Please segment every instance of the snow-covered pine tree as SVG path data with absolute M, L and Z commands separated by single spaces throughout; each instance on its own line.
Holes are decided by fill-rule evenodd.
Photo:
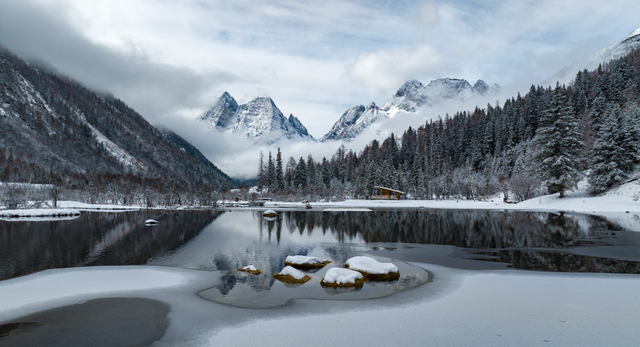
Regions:
M 536 140 L 539 150 L 537 158 L 540 163 L 540 171 L 549 193 L 559 193 L 560 198 L 564 197 L 564 192 L 574 185 L 579 175 L 576 165 L 581 135 L 577 132 L 578 127 L 571 106 L 567 101 L 565 88 L 557 84 L 552 96 L 552 104 L 540 119 L 540 126 L 537 131 Z
M 591 170 L 588 178 L 590 185 L 590 193 L 595 195 L 602 193 L 607 190 L 624 182 L 628 176 L 633 170 L 638 160 L 638 131 L 636 126 L 632 123 L 630 115 L 622 111 L 619 105 L 615 104 L 606 115 L 600 128 L 592 151 L 591 162 Z
M 265 185 L 267 180 L 266 177 L 264 158 L 264 155 L 261 149 L 260 154 L 259 169 L 258 174 L 257 185 L 259 190 L 262 191 L 262 190 Z
M 270 192 L 277 190 L 276 176 L 276 172 L 274 163 L 271 152 L 270 150 L 267 166 L 267 185 L 269 189 Z
M 281 190 L 285 188 L 283 171 L 283 165 L 281 153 L 280 148 L 278 148 L 276 159 L 276 169 L 275 173 L 276 177 L 276 184 L 279 190 Z
M 295 176 L 294 183 L 296 188 L 305 187 L 307 186 L 308 182 L 308 176 L 306 168 L 306 164 L 301 156 L 300 159 L 296 168 L 295 172 Z

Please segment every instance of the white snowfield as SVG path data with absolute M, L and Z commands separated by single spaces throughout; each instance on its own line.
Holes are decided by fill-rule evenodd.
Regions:
M 351 258 L 346 261 L 346 265 L 348 265 L 350 270 L 357 270 L 366 272 L 370 274 L 386 274 L 396 272 L 398 271 L 398 267 L 391 263 L 381 263 L 370 257 L 362 256 L 357 256 Z
M 66 269 L 53 269 L 22 277 L 0 281 L 0 321 L 12 319 L 43 310 L 89 299 L 101 297 L 126 296 L 133 292 L 140 291 L 160 290 L 183 285 L 195 280 L 196 276 L 200 276 L 197 271 L 146 266 L 105 266 L 103 267 L 89 267 Z
M 363 275 L 359 272 L 343 268 L 331 268 L 326 272 L 322 281 L 325 283 L 329 283 L 344 284 L 351 283 L 355 284 L 357 279 L 363 278 Z
M 287 275 L 291 276 L 297 280 L 299 280 L 305 277 L 305 275 L 302 271 L 298 270 L 291 266 L 287 266 L 277 274 L 283 275 Z
M 285 260 L 286 263 L 289 263 L 299 265 L 308 265 L 326 262 L 327 260 L 322 258 L 298 255 L 293 255 L 295 256 L 287 256 Z
M 475 272 L 419 263 L 411 263 L 435 274 L 433 281 L 411 290 L 376 300 L 297 300 L 292 304 L 273 310 L 253 310 L 228 306 L 205 300 L 194 293 L 218 284 L 223 273 L 145 266 L 90 267 L 46 271 L 10 280 L 0 281 L 0 324 L 43 310 L 81 303 L 86 300 L 109 297 L 145 297 L 163 301 L 171 305 L 170 320 L 166 333 L 155 345 L 160 346 L 246 346 L 258 344 L 265 347 L 295 345 L 304 340 L 307 347 L 325 347 L 327 332 L 342 345 L 372 346 L 636 346 L 640 338 L 638 323 L 640 319 L 640 275 L 551 273 L 513 270 Z M 287 334 L 274 334 L 286 327 Z
M 243 270 L 254 271 L 258 270 L 257 269 L 254 265 L 250 265 L 242 267 Z
M 372 212 L 372 210 L 368 208 L 359 208 L 354 207 L 350 208 L 327 208 L 322 211 L 324 212 Z

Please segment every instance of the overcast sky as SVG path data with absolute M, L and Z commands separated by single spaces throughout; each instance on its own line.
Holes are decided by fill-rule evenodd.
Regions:
M 184 0 L 0 0 L 0 42 L 23 57 L 45 61 L 60 72 L 78 80 L 92 88 L 111 92 L 135 109 L 153 124 L 184 128 L 188 132 L 196 128 L 187 122 L 211 107 L 223 92 L 228 91 L 241 104 L 259 96 L 270 96 L 285 115 L 295 114 L 316 138 L 323 136 L 347 108 L 373 101 L 381 106 L 406 80 L 415 79 L 427 84 L 431 79 L 447 77 L 468 79 L 472 84 L 478 79 L 500 84 L 508 93 L 526 92 L 528 88 L 571 62 L 585 58 L 598 49 L 613 44 L 640 26 L 640 2 L 636 0 L 514 1 L 234 1 Z M 191 140 L 211 158 L 225 161 L 216 155 L 227 139 L 220 138 L 205 146 L 207 135 L 182 135 Z M 231 174 L 238 170 L 226 168 Z M 213 161 L 224 169 L 226 165 Z

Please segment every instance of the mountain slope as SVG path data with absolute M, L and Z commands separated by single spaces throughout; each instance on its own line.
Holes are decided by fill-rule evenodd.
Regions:
M 238 133 L 244 138 L 252 139 L 259 143 L 272 144 L 284 139 L 293 140 L 314 140 L 299 120 L 292 115 L 286 119 L 270 97 L 260 97 L 240 106 L 229 93 L 224 92 L 210 110 L 199 116 L 198 120 L 208 123 L 209 128 L 232 133 Z
M 376 107 L 373 103 L 366 108 L 362 105 L 353 107 L 345 111 L 329 132 L 322 137 L 321 141 L 332 140 L 350 140 L 356 137 L 365 129 L 371 127 L 376 128 L 377 123 L 381 120 L 391 118 L 399 112 L 415 113 L 422 107 L 433 107 L 446 100 L 457 100 L 464 101 L 479 96 L 484 96 L 498 92 L 501 88 L 496 84 L 490 86 L 480 79 L 472 86 L 464 79 L 443 78 L 431 81 L 427 86 L 416 80 L 408 81 L 380 108 Z
M 0 162 L 3 175 L 0 180 L 43 181 L 45 172 L 56 171 L 77 180 L 88 177 L 104 180 L 125 175 L 162 182 L 172 182 L 186 189 L 204 185 L 213 187 L 236 184 L 231 179 L 207 160 L 180 149 L 188 147 L 186 143 L 179 145 L 152 126 L 140 115 L 121 101 L 109 95 L 100 95 L 69 79 L 33 66 L 4 49 L 0 48 L 0 150 L 14 161 Z M 31 172 L 24 172 L 17 167 L 16 160 L 29 167 Z
M 561 84 L 567 84 L 575 77 L 578 71 L 588 70 L 590 71 L 594 70 L 601 64 L 625 56 L 635 49 L 640 49 L 640 27 L 626 36 L 626 37 L 612 45 L 601 49 L 591 55 L 588 59 L 575 62 L 566 66 L 554 74 L 546 78 L 539 83 L 542 85 L 554 85 L 557 81 Z

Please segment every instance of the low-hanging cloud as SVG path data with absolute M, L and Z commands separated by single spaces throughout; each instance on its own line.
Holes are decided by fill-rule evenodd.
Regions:
M 124 100 L 152 123 L 168 115 L 174 115 L 179 110 L 197 105 L 204 105 L 209 91 L 213 86 L 235 82 L 239 78 L 229 72 L 217 71 L 202 73 L 187 68 L 154 62 L 142 49 L 132 49 L 127 52 L 91 42 L 63 20 L 66 16 L 66 7 L 60 4 L 45 4 L 25 0 L 21 1 L 0 1 L 0 43 L 24 58 L 34 61 L 43 61 L 65 75 L 80 81 L 88 87 L 98 91 L 107 91 Z
M 430 76 L 442 74 L 445 67 L 444 61 L 439 52 L 428 44 L 422 44 L 415 46 L 410 46 L 392 50 L 379 50 L 374 52 L 364 53 L 358 56 L 353 64 L 347 67 L 347 74 L 353 79 L 361 83 L 373 92 L 388 92 L 391 90 L 396 89 L 405 82 L 418 76 Z

